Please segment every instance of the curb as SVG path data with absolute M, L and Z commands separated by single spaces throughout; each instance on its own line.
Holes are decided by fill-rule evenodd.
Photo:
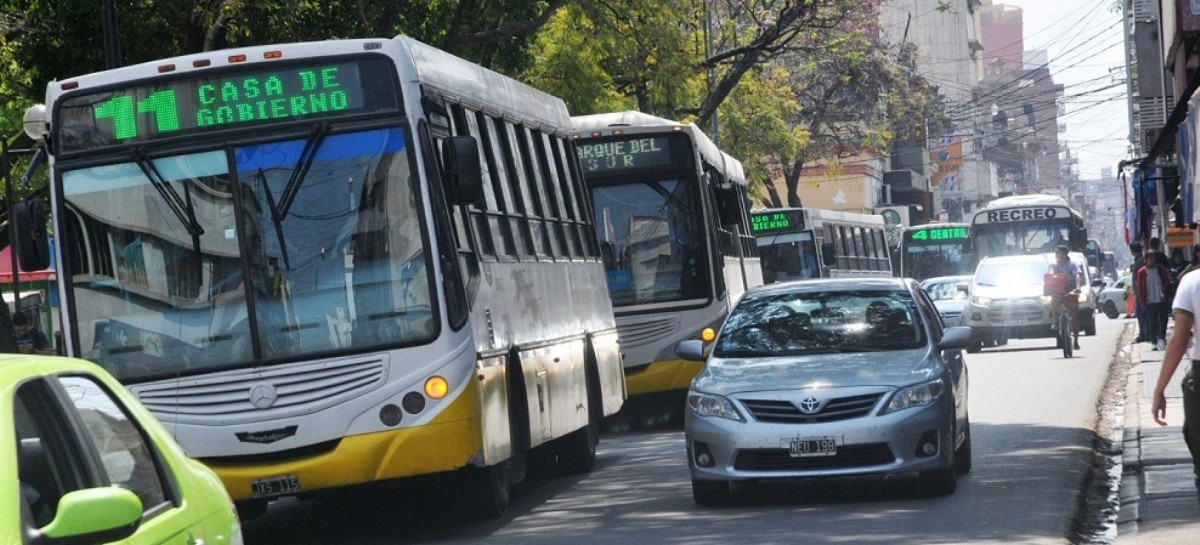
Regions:
M 1127 377 L 1125 391 L 1125 410 L 1123 440 L 1123 456 L 1122 473 L 1119 490 L 1119 511 L 1117 521 L 1117 534 L 1115 542 L 1118 545 L 1136 545 L 1140 516 L 1139 509 L 1143 487 L 1143 479 L 1140 434 L 1140 404 L 1143 378 L 1144 374 L 1141 361 L 1132 362 Z M 1121 349 L 1132 361 L 1134 345 L 1126 344 Z

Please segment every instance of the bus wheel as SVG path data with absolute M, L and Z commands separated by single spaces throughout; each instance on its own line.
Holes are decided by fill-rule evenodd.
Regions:
M 557 452 L 560 469 L 566 474 L 578 474 L 590 472 L 594 468 L 596 457 L 596 448 L 599 440 L 602 406 L 599 399 L 599 388 L 592 357 L 589 357 L 586 365 L 587 369 L 586 389 L 588 420 L 585 426 L 558 440 Z
M 465 469 L 463 475 L 466 493 L 464 496 L 472 514 L 479 518 L 484 519 L 496 518 L 502 516 L 510 503 L 510 488 L 505 464 L 497 464 L 492 466 L 480 468 L 472 466 Z

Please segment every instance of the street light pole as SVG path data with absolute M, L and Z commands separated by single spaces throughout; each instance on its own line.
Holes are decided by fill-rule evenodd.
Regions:
M 112 0 L 103 0 L 102 9 L 102 25 L 105 53 L 106 68 L 111 69 L 120 67 L 122 63 L 121 60 L 118 19 L 116 9 Z

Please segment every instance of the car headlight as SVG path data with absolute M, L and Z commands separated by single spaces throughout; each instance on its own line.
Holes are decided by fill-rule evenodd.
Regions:
M 743 421 L 743 419 L 731 401 L 727 398 L 721 396 L 692 392 L 688 394 L 687 403 L 689 407 L 696 415 L 701 416 L 723 418 L 738 421 Z
M 975 305 L 980 306 L 987 307 L 992 303 L 992 299 L 988 297 L 972 296 L 971 299 L 971 303 Z
M 1042 295 L 1038 297 L 1038 301 L 1043 305 L 1050 305 L 1053 301 L 1053 297 L 1049 295 Z
M 945 385 L 942 379 L 937 379 L 932 381 L 906 387 L 899 390 L 892 398 L 884 412 L 889 413 L 898 411 L 908 408 L 929 405 L 938 399 L 945 390 Z

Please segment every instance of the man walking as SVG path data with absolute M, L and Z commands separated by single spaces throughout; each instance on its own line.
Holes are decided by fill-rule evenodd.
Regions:
M 1143 248 L 1140 242 L 1135 241 L 1128 246 L 1133 256 L 1133 262 L 1130 267 L 1131 277 L 1131 281 L 1134 285 L 1133 294 L 1135 298 L 1135 302 L 1134 306 L 1136 319 L 1138 324 L 1138 333 L 1134 342 L 1136 343 L 1149 341 L 1153 342 L 1152 336 L 1149 332 L 1148 325 L 1148 312 L 1144 307 L 1137 285 L 1138 272 L 1145 265 L 1145 257 L 1143 253 Z

